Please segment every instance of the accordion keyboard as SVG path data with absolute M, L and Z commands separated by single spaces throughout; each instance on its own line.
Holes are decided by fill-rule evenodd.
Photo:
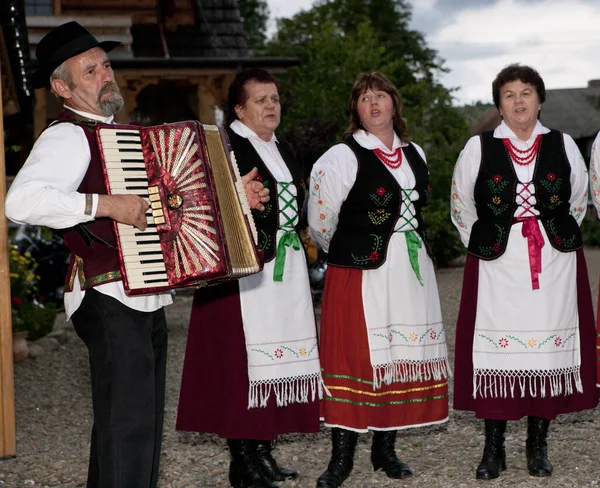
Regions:
M 148 187 L 149 183 L 143 156 L 140 136 L 138 130 L 114 129 L 103 128 L 99 131 L 105 162 L 105 166 L 110 194 L 134 194 L 144 198 L 151 207 L 147 217 L 148 227 L 143 232 L 133 226 L 117 223 L 117 233 L 130 290 L 140 289 L 168 284 L 167 272 L 156 225 L 164 222 L 160 200 L 153 195 L 149 195 Z

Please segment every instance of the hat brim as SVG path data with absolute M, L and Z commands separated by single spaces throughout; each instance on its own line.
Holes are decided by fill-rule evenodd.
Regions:
M 76 49 L 72 51 L 65 57 L 58 58 L 52 65 L 39 67 L 31 74 L 31 82 L 33 87 L 37 89 L 40 88 L 50 87 L 50 77 L 53 71 L 64 62 L 69 59 L 98 46 L 107 53 L 109 52 L 122 43 L 118 41 L 103 41 L 93 45 L 84 47 L 80 50 Z

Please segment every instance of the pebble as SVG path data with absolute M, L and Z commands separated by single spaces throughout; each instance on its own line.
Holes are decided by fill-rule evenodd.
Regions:
M 55 331 L 64 330 L 67 340 L 63 343 L 58 334 L 35 342 L 46 352 L 14 366 L 17 437 L 17 457 L 1 462 L 0 485 L 14 488 L 28 486 L 39 488 L 84 488 L 87 475 L 89 442 L 92 420 L 88 357 L 87 351 L 69 323 L 59 316 L 55 324 Z M 469 413 L 452 411 L 447 425 L 402 431 L 398 434 L 397 452 L 410 465 L 416 475 L 410 480 L 390 480 L 381 470 L 374 472 L 370 462 L 370 435 L 360 435 L 356 453 L 354 470 L 342 488 L 410 487 L 415 488 L 461 488 L 484 487 L 473 478 L 483 447 L 482 422 Z M 176 432 L 175 420 L 192 294 L 191 290 L 177 293 L 174 304 L 166 308 L 170 332 L 169 343 L 166 416 L 159 488 L 228 488 L 229 455 L 224 441 L 212 435 Z M 554 476 L 540 480 L 528 475 L 525 462 L 526 421 L 510 422 L 507 431 L 507 469 L 500 478 L 490 483 L 490 488 L 586 487 L 599 486 L 598 455 L 600 451 L 600 411 L 596 409 L 560 417 L 550 425 L 549 454 L 554 467 Z M 326 468 L 331 450 L 329 430 L 315 434 L 280 436 L 274 455 L 282 466 L 299 470 L 300 478 L 280 483 L 281 488 L 314 488 L 316 479 Z M 454 354 L 454 335 L 462 282 L 462 268 L 450 268 L 437 271 L 438 282 L 451 359 Z M 600 273 L 600 250 L 586 250 L 594 300 L 598 295 L 597 279 Z

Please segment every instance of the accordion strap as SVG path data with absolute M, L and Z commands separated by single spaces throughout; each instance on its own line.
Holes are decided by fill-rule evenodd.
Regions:
M 75 227 L 86 243 L 87 247 L 91 246 L 94 241 L 113 249 L 117 249 L 114 245 L 99 237 L 92 232 L 86 224 L 79 224 L 75 226 Z

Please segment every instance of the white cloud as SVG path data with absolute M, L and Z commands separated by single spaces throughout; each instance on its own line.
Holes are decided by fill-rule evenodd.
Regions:
M 410 27 L 425 33 L 428 45 L 437 50 L 451 72 L 441 76 L 440 80 L 447 88 L 458 88 L 455 96 L 458 104 L 471 103 L 479 100 L 491 102 L 491 84 L 497 73 L 508 64 L 518 62 L 531 65 L 539 71 L 548 88 L 586 87 L 588 80 L 600 78 L 600 63 L 596 62 L 597 48 L 600 44 L 600 1 L 580 0 L 498 0 L 443 3 L 448 0 L 413 0 L 413 20 Z M 272 18 L 290 17 L 302 10 L 310 9 L 315 0 L 268 0 Z M 273 21 L 268 29 L 270 34 L 274 33 L 275 26 Z
M 593 48 L 600 43 L 600 8 L 581 1 L 566 2 L 553 0 L 527 5 L 513 0 L 503 0 L 494 5 L 486 8 L 464 10 L 456 15 L 453 22 L 428 36 L 427 40 L 432 47 L 438 50 L 451 72 L 440 79 L 444 85 L 460 88 L 456 95 L 459 104 L 478 100 L 491 101 L 491 84 L 496 74 L 507 64 L 517 62 L 530 65 L 539 71 L 548 88 L 584 87 L 589 79 L 600 78 L 600 68 L 592 56 Z M 489 49 L 489 55 L 485 55 L 488 46 L 494 47 Z

